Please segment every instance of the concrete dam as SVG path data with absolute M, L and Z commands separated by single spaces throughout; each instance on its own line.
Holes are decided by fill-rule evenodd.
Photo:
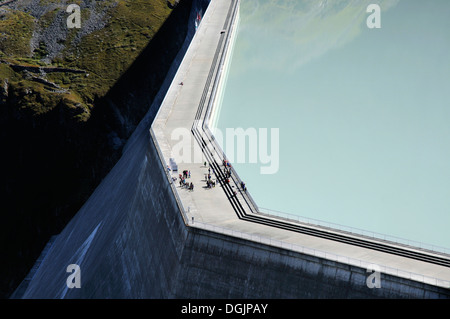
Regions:
M 16 292 L 14 298 L 287 298 L 450 298 L 450 256 L 316 226 L 303 224 L 261 213 L 249 193 L 243 190 L 237 172 L 233 171 L 230 179 L 223 173 L 222 161 L 226 156 L 216 144 L 208 126 L 215 95 L 228 57 L 239 12 L 239 0 L 194 1 L 191 16 L 191 30 L 160 95 L 125 146 L 122 157 L 81 209 L 65 228 L 52 242 L 36 269 Z M 181 132 L 189 132 L 191 139 L 182 142 L 182 146 L 194 153 L 201 149 L 203 157 L 200 161 L 183 162 L 172 150 L 180 144 L 171 134 L 177 129 Z M 68 288 L 68 265 L 79 265 L 81 287 Z M 190 171 L 194 191 L 179 186 L 177 176 L 184 170 Z M 204 188 L 208 168 L 212 168 L 216 187 Z M 369 278 L 378 271 L 380 287 L 370 286 Z M 202 8 L 204 14 L 197 29 L 196 17 Z M 178 165 L 178 171 L 168 170 L 174 166 Z

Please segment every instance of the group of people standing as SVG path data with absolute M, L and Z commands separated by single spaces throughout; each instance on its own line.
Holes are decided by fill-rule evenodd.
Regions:
M 232 173 L 231 172 L 231 168 L 229 168 L 225 167 L 224 169 L 224 173 L 226 178 L 231 178 Z
M 207 188 L 211 189 L 211 188 L 215 187 L 216 182 L 213 180 L 212 179 L 211 172 L 211 168 L 208 168 L 208 174 L 205 174 L 205 177 Z
M 188 182 L 185 180 L 191 177 L 191 172 L 188 170 L 183 170 L 182 174 L 179 174 L 180 183 L 180 187 L 188 189 L 192 191 L 194 190 L 194 185 L 192 182 Z M 224 159 L 223 161 L 225 178 L 225 183 L 229 185 L 232 172 L 231 166 L 228 161 Z M 212 179 L 211 168 L 208 168 L 208 174 L 205 174 L 206 187 L 210 189 L 215 187 L 216 181 Z M 245 192 L 247 191 L 245 183 L 241 180 L 240 185 L 242 190 Z M 204 165 L 207 167 L 207 163 L 205 161 Z M 173 178 L 174 181 L 177 178 Z M 236 191 L 234 195 L 236 197 Z M 212 173 L 214 174 L 214 169 Z
M 183 173 L 183 178 L 190 178 L 191 174 L 189 170 L 184 170 Z M 180 176 L 181 178 L 181 173 Z
M 231 164 L 225 159 L 223 159 L 224 172 L 225 176 L 225 183 L 229 184 L 232 173 Z M 247 190 L 245 183 L 242 180 L 240 183 L 241 188 L 245 193 Z
M 194 185 L 191 181 L 190 183 L 186 181 L 186 179 L 191 177 L 190 171 L 184 169 L 183 174 L 179 174 L 180 182 L 180 187 L 183 187 L 188 189 L 192 191 L 194 190 Z

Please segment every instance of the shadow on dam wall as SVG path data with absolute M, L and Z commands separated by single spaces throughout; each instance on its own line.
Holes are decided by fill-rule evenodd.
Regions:
M 382 289 L 369 289 L 366 284 L 367 273 L 365 269 L 221 234 L 186 226 L 180 212 L 149 130 L 155 111 L 153 105 L 128 142 L 121 158 L 81 209 L 57 237 L 26 287 L 16 293 L 14 298 L 448 298 L 450 294 L 448 290 L 392 276 L 381 274 Z M 68 276 L 67 267 L 71 264 L 80 265 L 81 287 L 77 289 L 68 289 L 66 282 Z M 154 105 L 159 107 L 161 101 L 186 48 L 184 48 Z M 205 3 L 194 0 L 194 4 Z
M 18 101 L 29 98 L 21 94 L 15 96 L 11 80 L 8 99 L 0 91 L 0 135 L 3 155 L 0 159 L 0 200 L 2 204 L 0 230 L 0 274 L 0 298 L 9 298 L 20 283 L 29 281 L 41 258 L 48 250 L 50 237 L 60 233 L 81 208 L 123 154 L 123 146 L 148 111 L 154 99 L 164 95 L 168 85 L 163 85 L 172 64 L 186 39 L 188 32 L 191 38 L 195 30 L 192 5 L 198 9 L 207 7 L 207 1 L 182 0 L 173 10 L 169 10 L 158 21 L 159 28 L 142 49 L 138 58 L 132 60 L 124 58 L 130 65 L 105 96 L 97 97 L 88 120 L 79 122 L 75 116 L 80 108 L 73 108 L 62 102 L 42 114 L 31 114 L 31 109 L 18 107 Z M 23 10 L 47 6 L 44 2 L 35 7 L 29 0 L 21 4 Z M 151 120 L 159 107 L 155 102 L 146 118 Z M 90 44 L 86 50 L 95 55 L 94 46 Z M 96 86 L 91 76 L 85 85 Z M 165 1 L 159 1 L 158 8 L 167 5 Z M 155 10 L 148 6 L 149 14 L 153 14 Z M 112 40 L 105 34 L 104 41 Z M 134 22 L 130 20 L 121 23 Z

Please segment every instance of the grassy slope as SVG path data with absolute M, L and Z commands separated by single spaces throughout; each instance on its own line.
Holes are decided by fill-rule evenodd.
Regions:
M 25 12 L 7 10 L 4 14 L 0 14 L 0 51 L 8 56 L 14 56 L 25 57 L 29 55 L 30 48 L 29 43 L 34 27 L 34 18 Z
M 74 121 L 87 121 L 95 99 L 104 96 L 117 80 L 127 69 L 153 37 L 172 11 L 164 0 L 146 0 L 120 1 L 108 0 L 97 3 L 96 12 L 109 7 L 107 14 L 108 18 L 106 26 L 83 37 L 80 43 L 74 44 L 72 40 L 77 32 L 83 32 L 83 21 L 87 20 L 92 12 L 86 9 L 82 11 L 82 29 L 71 29 L 65 42 L 66 47 L 60 55 L 52 61 L 52 65 L 86 70 L 89 76 L 67 73 L 54 73 L 46 75 L 46 79 L 71 92 L 67 94 L 61 94 L 48 91 L 44 85 L 28 80 L 21 74 L 10 75 L 5 68 L 0 69 L 0 79 L 8 78 L 10 84 L 21 89 L 29 87 L 32 92 L 32 96 L 21 96 L 20 101 L 20 107 L 29 111 L 34 114 L 42 114 L 56 107 L 58 103 L 62 102 L 66 108 L 73 109 L 75 105 L 84 107 L 85 111 L 74 115 Z M 41 16 L 38 21 L 28 14 L 17 10 L 8 10 L 0 21 L 0 58 L 14 64 L 40 66 L 45 64 L 40 60 L 45 54 L 45 45 L 31 53 L 30 45 L 33 29 L 43 30 L 51 25 L 59 10 L 65 10 L 64 7 L 50 10 Z M 40 3 L 49 5 L 55 2 L 47 0 Z
M 85 37 L 75 49 L 67 50 L 67 58 L 61 62 L 68 66 L 89 71 L 89 81 L 81 81 L 82 88 L 75 88 L 82 96 L 84 101 L 91 102 L 96 97 L 103 96 L 131 64 L 159 29 L 170 12 L 164 1 L 154 1 L 143 0 L 139 1 L 122 1 L 114 8 L 108 23 L 105 28 L 94 32 Z

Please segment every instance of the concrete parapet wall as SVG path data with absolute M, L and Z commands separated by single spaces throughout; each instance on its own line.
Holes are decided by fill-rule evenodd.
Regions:
M 381 288 L 368 288 L 366 282 L 367 278 L 370 274 L 367 270 L 353 266 L 245 240 L 198 229 L 191 228 L 183 255 L 179 278 L 183 278 L 178 284 L 174 296 L 181 298 L 316 298 L 448 298 L 449 292 L 444 289 L 397 277 L 381 274 Z

